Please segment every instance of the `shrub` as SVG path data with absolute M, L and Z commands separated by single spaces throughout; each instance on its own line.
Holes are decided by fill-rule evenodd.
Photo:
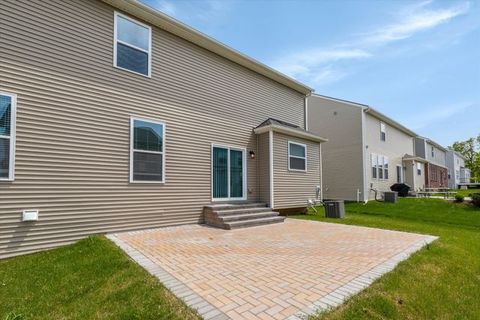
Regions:
M 478 207 L 480 207 L 480 193 L 473 193 L 472 196 L 472 204 Z
M 455 197 L 455 202 L 460 203 L 464 202 L 464 196 L 459 194 L 456 194 Z

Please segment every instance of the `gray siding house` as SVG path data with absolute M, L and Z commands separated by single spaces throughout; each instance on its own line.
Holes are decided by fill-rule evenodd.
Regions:
M 470 183 L 470 175 L 471 177 L 470 169 L 466 168 L 465 163 L 465 157 L 459 153 L 452 150 L 447 150 L 446 155 L 446 162 L 448 170 L 448 187 L 452 189 L 457 189 L 461 187 L 461 185 L 465 185 Z
M 425 160 L 425 187 L 434 189 L 439 188 L 447 188 L 448 186 L 447 154 L 447 149 L 430 139 L 419 136 L 415 138 L 415 156 L 416 156 Z
M 322 146 L 323 154 L 322 158 L 323 176 L 323 197 L 329 199 L 340 199 L 362 201 L 367 201 L 374 198 L 375 194 L 372 189 L 382 192 L 390 190 L 390 186 L 398 182 L 404 182 L 417 190 L 424 188 L 424 173 L 423 164 L 426 160 L 414 156 L 414 139 L 417 135 L 412 131 L 367 105 L 314 94 L 308 98 L 308 129 L 313 132 L 327 137 L 329 141 Z
M 22 254 L 66 244 L 90 234 L 204 222 L 202 207 L 218 202 L 261 201 L 274 209 L 304 207 L 308 199 L 316 197 L 316 186 L 321 184 L 321 143 L 326 140 L 306 130 L 306 99 L 311 89 L 151 8 L 133 0 L 49 0 L 5 0 L 0 2 L 2 21 L 0 25 L 0 75 L 0 257 Z

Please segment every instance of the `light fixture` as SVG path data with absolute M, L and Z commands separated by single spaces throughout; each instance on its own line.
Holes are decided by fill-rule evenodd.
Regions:
M 249 154 L 251 159 L 255 159 L 255 153 L 252 149 L 250 152 L 249 150 Z

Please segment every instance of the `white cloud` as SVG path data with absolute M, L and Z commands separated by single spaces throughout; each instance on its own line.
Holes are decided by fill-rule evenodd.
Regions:
M 468 12 L 471 3 L 465 2 L 460 5 L 446 9 L 428 10 L 423 8 L 432 2 L 429 1 L 420 5 L 416 5 L 413 10 L 411 7 L 406 9 L 398 22 L 378 28 L 378 30 L 367 34 L 359 41 L 364 45 L 385 45 L 391 42 L 405 39 L 411 37 L 416 33 L 430 29 L 447 22 L 456 17 L 464 14 Z
M 382 26 L 378 26 L 374 31 L 356 35 L 353 40 L 348 43 L 342 43 L 330 48 L 319 47 L 307 49 L 275 59 L 271 64 L 283 73 L 315 86 L 340 80 L 350 73 L 345 71 L 340 67 L 333 64 L 343 60 L 364 59 L 373 57 L 379 48 L 400 40 L 409 38 L 420 32 L 430 29 L 445 23 L 458 16 L 467 13 L 471 4 L 467 2 L 445 9 L 427 9 L 433 1 L 429 0 L 403 8 L 396 16 L 396 22 Z
M 152 5 L 153 7 L 162 12 L 168 15 L 175 17 L 176 13 L 177 13 L 177 9 L 175 5 L 172 2 L 164 0 L 157 0 L 152 3 Z

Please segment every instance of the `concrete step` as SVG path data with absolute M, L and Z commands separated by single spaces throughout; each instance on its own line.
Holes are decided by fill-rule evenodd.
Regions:
M 252 208 L 231 209 L 219 210 L 213 210 L 212 213 L 219 216 L 239 215 L 242 214 L 251 214 L 265 212 L 271 212 L 271 208 L 265 207 L 254 207 Z
M 284 222 L 285 218 L 286 217 L 277 216 L 275 217 L 264 218 L 258 219 L 246 220 L 227 223 L 225 224 L 229 227 L 226 229 L 236 229 L 248 227 L 264 225 Z
M 249 220 L 265 218 L 274 217 L 278 216 L 278 213 L 270 210 L 266 212 L 244 214 L 221 216 L 218 217 L 219 220 L 225 223 L 228 223 L 236 221 Z

